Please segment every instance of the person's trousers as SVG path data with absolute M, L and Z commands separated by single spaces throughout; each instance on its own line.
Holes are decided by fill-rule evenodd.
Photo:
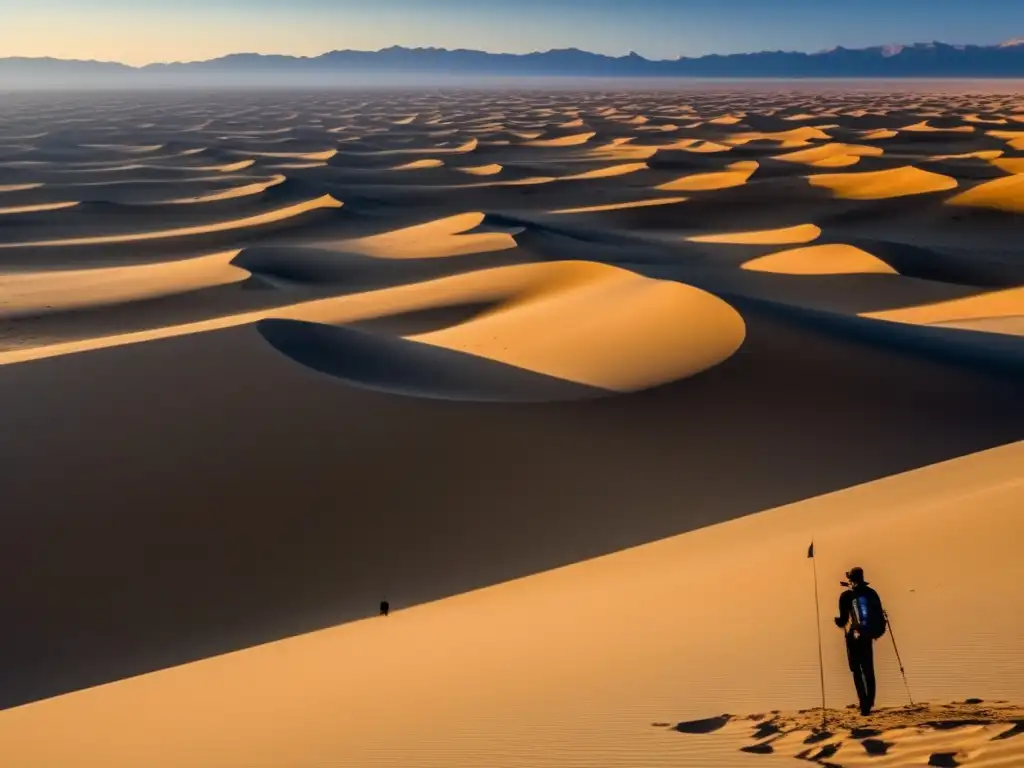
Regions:
M 846 637 L 847 651 L 849 664 L 853 677 L 859 701 L 862 708 L 873 708 L 875 700 L 876 688 L 875 677 L 873 665 L 873 640 L 868 637 L 858 637 L 849 632 Z

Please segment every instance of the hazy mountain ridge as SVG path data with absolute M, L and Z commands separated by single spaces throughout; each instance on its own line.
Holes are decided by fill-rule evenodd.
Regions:
M 247 75 L 273 72 L 277 75 L 308 74 L 414 73 L 418 75 L 629 77 L 1024 77 L 1024 46 L 1018 38 L 995 46 L 953 45 L 938 42 L 907 45 L 892 44 L 860 49 L 836 48 L 815 53 L 775 51 L 654 60 L 633 53 L 619 58 L 572 48 L 522 54 L 494 53 L 465 49 L 391 47 L 377 51 L 336 50 L 312 57 L 239 53 L 204 61 L 151 64 L 139 67 L 109 62 L 17 57 L 0 59 L 0 76 L 19 78 L 97 77 L 142 83 L 157 76 L 218 74 Z

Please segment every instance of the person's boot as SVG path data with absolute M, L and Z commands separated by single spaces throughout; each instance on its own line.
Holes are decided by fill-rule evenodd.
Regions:
M 862 701 L 860 704 L 860 711 L 863 717 L 869 715 L 872 709 L 872 703 L 867 701 Z

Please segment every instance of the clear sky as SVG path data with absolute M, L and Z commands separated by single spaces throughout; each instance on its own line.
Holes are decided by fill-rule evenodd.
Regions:
M 315 55 L 335 48 L 376 49 L 392 45 L 467 48 L 514 52 L 570 47 L 617 55 L 633 50 L 651 59 L 776 49 L 814 51 L 836 46 L 857 47 L 897 42 L 932 41 L 989 44 L 1024 35 L 1024 0 L 0 0 L 0 56 L 47 56 L 121 61 L 132 64 L 213 58 L 234 51 Z

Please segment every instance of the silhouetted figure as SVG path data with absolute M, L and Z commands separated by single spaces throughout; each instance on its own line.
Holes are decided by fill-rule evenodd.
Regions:
M 384 616 L 388 616 L 390 608 L 388 601 L 385 600 L 380 602 L 380 615 Z
M 863 569 L 855 566 L 846 575 L 850 582 L 842 582 L 848 589 L 841 594 L 839 600 L 839 615 L 834 620 L 838 627 L 846 629 L 846 642 L 849 665 L 852 672 L 862 714 L 867 716 L 875 705 L 876 685 L 873 664 L 873 642 L 885 633 L 886 621 L 880 598 L 864 579 Z

